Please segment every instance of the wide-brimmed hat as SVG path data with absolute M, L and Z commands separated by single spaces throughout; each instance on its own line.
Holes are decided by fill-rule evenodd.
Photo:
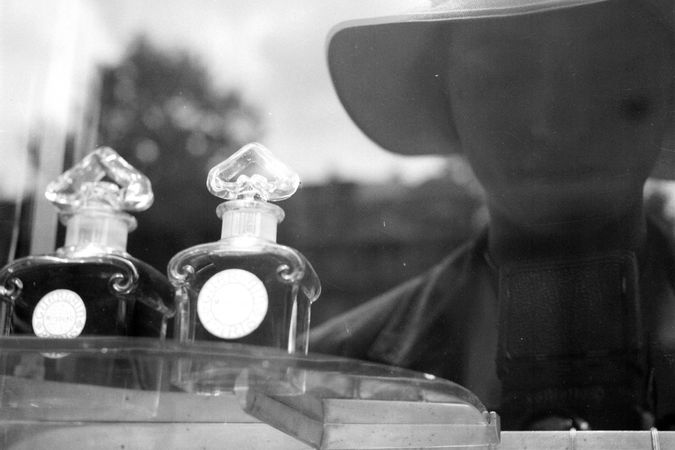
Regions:
M 441 29 L 459 22 L 540 13 L 570 8 L 576 8 L 619 0 L 429 0 L 427 4 L 404 14 L 343 22 L 334 27 L 329 35 L 327 52 L 329 69 L 338 97 L 351 118 L 364 133 L 383 148 L 396 153 L 411 155 L 461 153 L 461 147 L 453 127 L 448 100 L 444 93 L 443 82 L 438 65 L 442 58 L 433 53 L 442 50 L 433 44 Z M 664 139 L 661 157 L 653 173 L 654 177 L 675 179 L 675 122 L 669 128 Z M 654 10 L 654 20 L 663 22 L 673 30 L 674 0 L 631 0 L 642 2 Z

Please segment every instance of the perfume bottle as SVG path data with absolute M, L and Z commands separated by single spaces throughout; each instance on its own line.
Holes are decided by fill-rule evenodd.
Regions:
M 299 176 L 277 159 L 262 144 L 252 143 L 243 147 L 229 158 L 211 169 L 208 175 L 207 186 L 211 193 L 225 200 L 216 210 L 222 221 L 221 239 L 216 242 L 198 245 L 179 252 L 168 262 L 168 277 L 176 288 L 177 298 L 176 334 L 181 341 L 215 340 L 279 348 L 291 353 L 307 353 L 311 305 L 320 295 L 320 282 L 310 263 L 295 249 L 276 243 L 277 224 L 284 219 L 284 210 L 270 202 L 283 200 L 294 194 L 299 184 Z
M 136 219 L 125 211 L 139 211 L 149 208 L 154 198 L 149 180 L 110 148 L 102 147 L 90 153 L 80 162 L 47 186 L 45 196 L 59 209 L 59 218 L 66 228 L 65 243 L 54 254 L 21 258 L 4 267 L 0 272 L 0 334 L 24 334 L 53 338 L 72 338 L 82 335 L 137 336 L 164 338 L 175 311 L 173 304 L 173 288 L 164 275 L 147 264 L 126 253 L 127 234 L 136 228 Z

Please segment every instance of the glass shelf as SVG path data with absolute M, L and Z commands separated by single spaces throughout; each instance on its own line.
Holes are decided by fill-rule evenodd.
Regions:
M 0 341 L 0 442 L 8 449 L 51 448 L 227 448 L 449 448 L 496 448 L 499 442 L 499 424 L 497 415 L 489 412 L 471 392 L 456 384 L 424 374 L 376 364 L 321 355 L 293 356 L 271 349 L 223 343 L 201 342 L 185 345 L 149 339 L 110 338 L 42 339 L 27 337 L 2 337 Z

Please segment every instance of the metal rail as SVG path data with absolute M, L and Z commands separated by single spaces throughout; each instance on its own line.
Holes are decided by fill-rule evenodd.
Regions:
M 567 432 L 562 431 L 520 432 L 502 431 L 501 438 L 500 450 L 522 450 L 527 449 L 550 450 L 660 450 L 675 449 L 675 431 L 660 431 L 656 429 L 646 431 L 581 431 L 571 430 Z

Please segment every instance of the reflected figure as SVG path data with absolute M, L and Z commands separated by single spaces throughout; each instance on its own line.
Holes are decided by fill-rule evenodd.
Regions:
M 673 426 L 675 403 L 675 246 L 660 217 L 648 217 L 643 202 L 643 186 L 650 174 L 675 176 L 663 147 L 673 129 L 674 30 L 672 2 L 664 0 L 568 1 L 497 0 L 465 2 L 450 0 L 418 14 L 343 24 L 332 33 L 328 51 L 331 72 L 338 96 L 356 124 L 375 141 L 391 151 L 407 154 L 462 152 L 485 189 L 491 220 L 484 234 L 452 254 L 431 270 L 315 330 L 309 350 L 366 359 L 427 372 L 465 385 L 501 416 L 503 429 L 640 429 Z

